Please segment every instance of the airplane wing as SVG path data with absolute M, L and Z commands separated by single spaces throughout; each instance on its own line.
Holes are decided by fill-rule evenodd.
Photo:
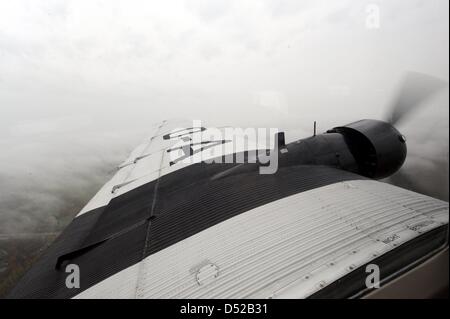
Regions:
M 404 138 L 390 126 L 376 122 L 363 122 L 333 129 L 324 134 L 286 144 L 280 134 L 277 142 L 278 168 L 273 174 L 261 174 L 261 162 L 252 160 L 251 150 L 267 149 L 265 143 L 250 142 L 243 136 L 241 145 L 225 151 L 230 139 L 213 137 L 209 128 L 194 125 L 190 122 L 162 122 L 154 127 L 151 137 L 138 146 L 118 168 L 116 173 L 82 210 L 12 291 L 9 298 L 273 298 L 350 297 L 365 291 L 365 266 L 373 263 L 380 267 L 382 283 L 389 281 L 402 271 L 442 249 L 447 243 L 449 203 L 374 180 L 392 172 L 387 167 L 390 162 L 396 171 L 405 158 L 379 146 L 382 141 L 394 144 L 403 150 Z M 80 286 L 75 288 L 67 286 L 67 265 L 76 265 L 80 272 Z M 245 163 L 204 161 L 239 153 L 244 153 Z M 209 138 L 194 141 L 195 133 Z M 199 154 L 204 155 L 200 161 L 189 161 Z M 380 126 L 384 131 L 373 134 Z

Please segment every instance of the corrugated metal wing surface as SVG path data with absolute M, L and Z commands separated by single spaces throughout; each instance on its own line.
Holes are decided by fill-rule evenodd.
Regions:
M 256 208 L 218 224 L 147 257 L 141 262 L 122 271 L 81 293 L 80 298 L 102 298 L 106 297 L 133 298 L 296 298 L 307 297 L 360 266 L 390 251 L 423 233 L 448 223 L 448 203 L 383 183 L 367 180 L 338 183 L 303 192 Z

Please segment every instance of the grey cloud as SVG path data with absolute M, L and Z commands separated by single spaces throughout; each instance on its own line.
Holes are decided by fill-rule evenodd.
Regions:
M 186 2 L 186 7 L 192 12 L 200 17 L 203 21 L 208 22 L 212 22 L 222 17 L 228 13 L 232 5 L 233 1 L 229 0 L 219 0 L 215 1 L 203 0 L 190 0 Z
M 60 226 L 58 211 L 73 213 L 88 200 L 107 177 L 109 171 L 129 149 L 138 143 L 135 139 L 116 136 L 117 143 L 109 144 L 105 132 L 121 131 L 125 137 L 128 130 L 144 130 L 152 123 L 167 117 L 187 117 L 213 120 L 218 125 L 228 124 L 284 127 L 309 131 L 313 120 L 319 120 L 319 127 L 325 129 L 364 117 L 381 118 L 385 112 L 384 106 L 395 88 L 395 83 L 407 69 L 433 74 L 448 80 L 448 12 L 448 1 L 380 1 L 383 17 L 383 26 L 377 33 L 370 33 L 363 26 L 365 10 L 362 1 L 283 1 L 247 2 L 222 0 L 218 1 L 179 1 L 158 4 L 132 1 L 104 2 L 85 9 L 89 1 L 29 2 L 30 10 L 26 18 L 21 16 L 23 2 L 2 2 L 4 6 L 19 6 L 10 12 L 8 7 L 0 11 L 0 125 L 2 151 L 1 160 L 5 164 L 0 167 L 1 219 L 8 215 L 8 228 L 20 227 L 31 228 L 38 224 L 56 228 Z M 72 141 L 70 151 L 66 150 L 67 145 L 47 131 L 38 139 L 15 136 L 9 129 L 24 121 L 38 122 L 43 119 L 80 116 L 92 119 L 85 125 L 64 133 Z M 277 92 L 283 99 L 289 114 L 275 114 L 253 104 L 254 92 Z M 420 149 L 423 142 L 416 141 L 421 135 L 408 134 L 410 143 Z M 428 166 L 420 159 L 414 169 Z M 440 111 L 433 111 L 433 116 L 440 117 Z M 59 127 L 52 134 L 62 135 Z
M 43 232 L 58 232 L 65 226 L 107 180 L 113 173 L 118 163 L 126 157 L 131 149 L 130 145 L 137 145 L 140 141 L 137 134 L 95 131 L 81 135 L 76 131 L 68 131 L 64 133 L 60 127 L 55 132 L 18 131 L 19 135 L 9 137 L 8 141 L 0 141 L 0 145 L 3 150 L 0 159 L 2 166 L 0 173 L 0 234 L 13 234 Z
M 313 7 L 317 2 L 317 0 L 307 0 L 303 1 L 289 0 L 269 0 L 265 1 L 272 15 L 276 17 L 281 17 L 287 15 L 295 15 L 300 11 L 304 11 L 309 9 Z

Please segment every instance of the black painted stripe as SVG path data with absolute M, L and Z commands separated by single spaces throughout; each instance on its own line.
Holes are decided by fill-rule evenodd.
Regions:
M 280 167 L 276 173 L 271 175 L 259 175 L 259 164 L 212 164 L 198 163 L 164 176 L 157 181 L 150 182 L 113 199 L 108 205 L 77 217 L 66 229 L 47 252 L 22 279 L 9 296 L 11 298 L 69 298 L 122 270 L 136 263 L 146 257 L 216 224 L 254 208 L 297 193 L 347 180 L 365 179 L 359 175 L 324 166 L 299 166 Z M 68 289 L 65 285 L 66 274 L 64 270 L 67 263 L 77 264 L 81 271 L 81 289 Z M 158 186 L 156 196 L 156 182 Z

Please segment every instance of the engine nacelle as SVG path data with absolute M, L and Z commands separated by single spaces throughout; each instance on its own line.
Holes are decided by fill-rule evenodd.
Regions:
M 280 165 L 284 166 L 295 165 L 322 165 L 334 167 L 374 179 L 381 179 L 389 176 L 396 172 L 403 164 L 405 160 L 407 151 L 405 137 L 394 127 L 390 124 L 379 120 L 361 120 L 356 122 L 329 130 L 325 133 L 296 141 L 287 145 L 289 152 L 284 154 L 280 154 Z
M 372 178 L 377 179 L 388 177 L 397 171 L 403 164 L 407 155 L 406 139 L 397 129 L 390 124 L 379 120 L 362 120 L 343 126 L 334 128 L 326 133 L 338 133 L 342 134 L 347 145 L 357 164 L 359 174 Z

